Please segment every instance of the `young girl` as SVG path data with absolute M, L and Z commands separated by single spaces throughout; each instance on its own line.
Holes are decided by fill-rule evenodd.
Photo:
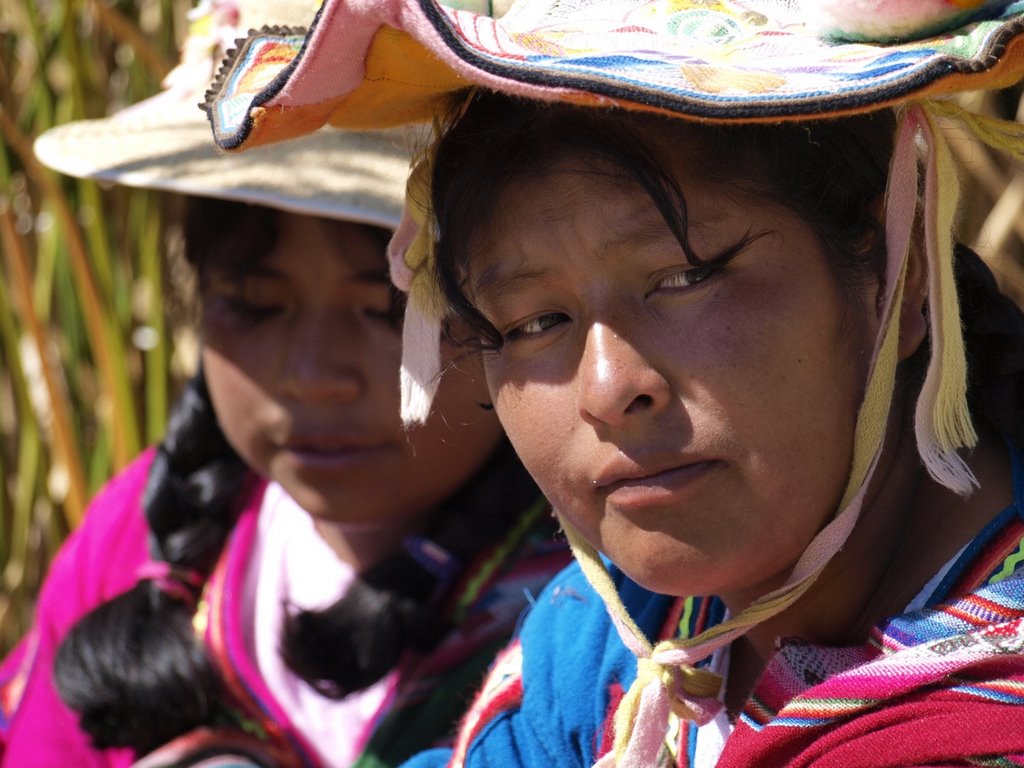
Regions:
M 241 52 L 262 44 L 294 49 L 287 71 L 254 99 L 264 120 L 223 114 L 218 105 L 240 102 L 244 54 L 231 61 L 209 106 L 215 134 L 224 146 L 270 141 L 317 114 L 337 125 L 385 123 L 433 110 L 442 130 L 410 179 L 410 217 L 393 244 L 392 275 L 411 291 L 405 325 L 413 418 L 429 403 L 438 327 L 480 349 L 494 406 L 517 452 L 557 510 L 580 560 L 548 587 L 467 715 L 454 752 L 424 754 L 414 765 L 827 766 L 1013 765 L 1024 763 L 1024 452 L 1024 320 L 977 257 L 952 242 L 958 180 L 943 125 L 956 120 L 990 146 L 1024 155 L 1024 130 L 928 97 L 1013 83 L 1024 69 L 1024 4 L 1003 2 L 629 2 L 572 4 L 525 0 L 498 22 L 428 3 L 328 1 L 305 42 L 270 33 L 254 36 Z M 406 78 L 411 60 L 422 68 L 413 97 Z M 345 49 L 352 71 L 325 54 Z
M 337 134 L 317 142 L 316 164 L 342 170 L 317 188 L 302 174 L 310 147 L 300 142 L 276 156 L 294 175 L 256 178 L 262 158 L 225 160 L 220 184 L 205 187 L 212 198 L 190 198 L 184 222 L 186 255 L 199 281 L 201 364 L 173 413 L 165 439 L 103 488 L 51 567 L 33 629 L 0 669 L 0 759 L 8 766 L 128 766 L 147 753 L 142 765 L 181 765 L 222 753 L 246 764 L 285 766 L 393 765 L 419 749 L 444 741 L 497 649 L 506 642 L 527 600 L 568 560 L 539 493 L 505 442 L 473 364 L 453 358 L 434 413 L 422 428 L 405 430 L 398 415 L 401 300 L 388 281 L 384 247 L 390 232 L 370 222 L 396 222 L 402 188 L 393 172 L 404 161 L 391 136 Z M 75 163 L 92 136 L 91 163 L 123 162 L 133 129 L 144 138 L 168 104 L 47 137 L 43 154 L 52 160 L 73 140 Z M 161 145 L 136 148 L 132 181 L 149 172 L 147 186 L 204 189 L 210 156 L 188 163 L 184 154 Z M 303 210 L 332 211 L 333 219 L 305 215 Z M 249 198 L 274 202 L 272 208 L 246 205 Z

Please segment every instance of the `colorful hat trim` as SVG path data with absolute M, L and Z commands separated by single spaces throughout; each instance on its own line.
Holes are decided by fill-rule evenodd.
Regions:
M 843 115 L 965 90 L 1012 84 L 1024 68 L 1024 0 L 984 9 L 990 15 L 953 31 L 888 45 L 829 41 L 807 25 L 795 4 L 769 0 L 640 0 L 560 5 L 544 0 L 521 0 L 499 21 L 443 6 L 431 0 L 327 0 L 306 37 L 267 30 L 252 34 L 226 63 L 206 102 L 216 141 L 225 150 L 268 143 L 306 133 L 326 123 L 347 128 L 379 127 L 430 118 L 437 99 L 470 83 L 536 99 L 661 111 L 696 120 L 767 121 Z

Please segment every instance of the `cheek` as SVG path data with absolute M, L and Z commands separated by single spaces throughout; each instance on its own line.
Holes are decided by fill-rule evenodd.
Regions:
M 727 365 L 717 367 L 717 382 L 709 382 L 704 415 L 721 414 L 720 424 L 734 432 L 729 438 L 741 446 L 755 495 L 769 508 L 794 510 L 788 524 L 814 531 L 836 507 L 849 475 L 856 416 L 860 404 L 868 362 L 863 343 L 845 328 L 842 314 L 832 305 L 802 317 L 781 310 L 770 323 L 744 324 L 741 317 L 734 325 L 732 342 L 724 340 L 718 347 Z M 808 323 L 806 316 L 828 318 L 820 323 Z
M 269 459 L 263 447 L 258 418 L 265 406 L 266 397 L 260 388 L 234 361 L 207 345 L 202 352 L 204 375 L 218 422 L 228 441 L 239 455 L 255 470 L 266 476 L 269 468 Z
M 494 413 L 485 407 L 490 399 L 479 368 L 473 361 L 461 361 L 450 364 L 444 374 L 427 423 L 408 432 L 416 455 L 436 456 L 439 462 L 451 462 L 453 473 L 459 467 L 480 462 L 481 458 L 485 458 L 503 437 L 502 429 Z M 397 401 L 393 410 L 398 414 Z
M 573 497 L 569 488 L 574 472 L 574 466 L 570 464 L 570 457 L 575 456 L 572 443 L 575 408 L 575 398 L 569 386 L 540 383 L 528 383 L 521 386 L 505 385 L 494 388 L 494 378 L 489 373 L 488 378 L 496 413 L 509 439 L 524 465 L 544 494 L 556 508 L 565 509 L 573 506 Z

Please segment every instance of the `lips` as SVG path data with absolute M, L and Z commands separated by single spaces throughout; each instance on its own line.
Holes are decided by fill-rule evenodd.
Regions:
M 697 483 L 722 465 L 718 460 L 704 458 L 675 456 L 643 462 L 636 462 L 622 457 L 603 468 L 594 481 L 596 492 L 617 507 L 635 509 L 646 507 L 671 505 L 683 502 Z
M 331 434 L 309 435 L 293 437 L 286 441 L 283 447 L 287 450 L 299 453 L 323 453 L 328 454 L 359 451 L 373 448 L 379 445 L 365 440 L 350 439 L 343 436 Z
M 358 467 L 379 458 L 390 449 L 386 441 L 370 439 L 365 436 L 356 437 L 344 432 L 310 432 L 291 435 L 283 444 L 282 448 L 300 468 L 311 470 L 328 470 L 335 471 L 350 467 Z

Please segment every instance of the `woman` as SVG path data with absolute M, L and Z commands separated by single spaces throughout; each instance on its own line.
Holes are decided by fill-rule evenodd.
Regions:
M 434 414 L 423 428 L 406 430 L 399 417 L 400 296 L 388 282 L 384 247 L 399 210 L 406 156 L 390 135 L 338 134 L 298 143 L 277 154 L 218 161 L 211 150 L 169 145 L 155 136 L 187 142 L 198 132 L 168 118 L 168 95 L 118 118 L 60 129 L 40 140 L 40 154 L 55 165 L 91 162 L 93 175 L 208 194 L 189 198 L 184 219 L 185 255 L 197 278 L 202 357 L 159 446 L 145 453 L 103 489 L 49 571 L 33 629 L 0 670 L 0 760 L 7 766 L 124 766 L 186 764 L 217 754 L 248 765 L 391 766 L 423 747 L 446 742 L 463 703 L 511 632 L 526 601 L 569 559 L 538 492 L 505 442 L 474 365 L 454 358 Z M 293 175 L 261 173 L 283 162 Z
M 443 321 L 450 336 L 479 348 L 495 409 L 523 462 L 557 510 L 580 561 L 551 583 L 465 717 L 455 752 L 428 753 L 409 765 L 948 765 L 1024 763 L 1024 654 L 1021 376 L 1023 319 L 976 256 L 952 243 L 957 181 L 939 122 L 957 118 L 988 144 L 1021 154 L 1021 127 L 986 121 L 928 96 L 1012 82 L 1024 67 L 1024 8 L 1008 3 L 875 3 L 867 15 L 859 5 L 735 2 L 587 4 L 522 3 L 500 22 L 413 2 L 378 18 L 371 6 L 342 0 L 326 5 L 304 47 L 286 36 L 258 35 L 251 42 L 299 49 L 287 72 L 253 101 L 280 119 L 234 127 L 219 117 L 218 99 L 234 99 L 243 55 L 228 66 L 210 112 L 222 144 L 266 141 L 305 116 L 306 90 L 322 83 L 324 52 L 356 42 L 383 20 L 397 27 L 365 42 L 367 77 L 355 87 L 338 71 L 327 115 L 343 126 L 366 104 L 385 104 L 369 116 L 385 123 L 424 106 L 440 115 L 441 131 L 410 180 L 411 225 L 398 231 L 392 274 L 410 291 L 405 340 L 431 342 Z M 423 414 L 438 361 L 433 342 L 405 348 L 415 418 Z M 397 88 L 380 53 L 389 49 L 446 63 L 422 76 L 415 100 Z
M 1024 323 L 975 255 L 961 251 L 959 282 L 976 387 L 970 404 L 980 438 L 965 462 L 978 487 L 960 497 L 921 464 L 913 431 L 914 403 L 926 374 L 927 290 L 923 247 L 914 247 L 906 267 L 896 327 L 896 373 L 885 441 L 863 486 L 848 485 L 876 335 L 885 298 L 885 249 L 879 211 L 894 125 L 889 114 L 789 127 L 708 129 L 670 124 L 662 118 L 607 120 L 575 108 L 531 107 L 503 97 L 478 96 L 443 140 L 434 159 L 439 271 L 450 298 L 486 349 L 483 358 L 495 407 L 522 460 L 565 521 L 617 566 L 617 590 L 651 642 L 702 637 L 753 610 L 766 616 L 726 645 L 711 640 L 695 656 L 708 655 L 712 679 L 690 672 L 693 689 L 674 678 L 666 688 L 698 728 L 673 725 L 676 758 L 731 765 L 790 764 L 792 745 L 745 753 L 742 739 L 794 706 L 802 708 L 799 740 L 819 754 L 850 736 L 837 735 L 837 715 L 858 715 L 865 702 L 836 708 L 836 673 L 859 674 L 893 636 L 906 646 L 961 637 L 907 630 L 945 602 L 953 616 L 974 599 L 1019 599 L 1019 578 L 984 589 L 1016 568 L 1021 542 L 1018 384 Z M 613 628 L 601 616 L 589 633 L 579 629 L 592 613 L 566 605 L 534 612 L 521 635 L 524 695 L 516 716 L 496 717 L 474 753 L 486 765 L 502 730 L 534 748 L 537 765 L 579 720 L 536 734 L 533 707 L 549 712 L 554 702 L 530 700 L 530 655 L 550 657 L 557 666 L 539 678 L 557 701 L 590 692 L 613 710 L 615 686 L 631 683 L 618 649 L 606 650 Z M 864 499 L 857 523 L 823 570 L 808 582 L 792 581 L 806 551 L 838 540 L 826 526 L 849 508 L 851 493 Z M 996 721 L 957 704 L 957 727 L 944 728 L 945 747 L 975 749 L 970 734 L 983 725 L 982 754 L 1004 753 L 990 737 Z M 858 687 L 858 698 L 872 700 L 872 717 L 896 717 L 882 703 L 915 711 L 886 677 Z M 614 667 L 597 685 L 563 663 L 583 655 Z M 482 200 L 473 172 L 484 164 L 508 182 Z M 896 656 L 889 673 L 911 677 L 915 660 Z M 579 574 L 561 576 L 554 589 L 585 589 Z M 762 598 L 795 586 L 796 597 L 780 606 Z M 932 750 L 942 742 L 933 722 L 920 730 Z M 589 716 L 588 735 L 598 737 L 606 718 Z M 828 695 L 829 706 L 795 703 L 795 692 L 810 701 Z M 806 733 L 812 718 L 833 740 Z M 663 646 L 665 661 L 690 649 Z M 601 754 L 584 749 L 578 757 L 582 765 Z M 923 677 L 936 686 L 951 670 Z M 1004 724 L 1020 721 L 1019 704 Z M 542 134 L 551 153 L 536 150 Z

